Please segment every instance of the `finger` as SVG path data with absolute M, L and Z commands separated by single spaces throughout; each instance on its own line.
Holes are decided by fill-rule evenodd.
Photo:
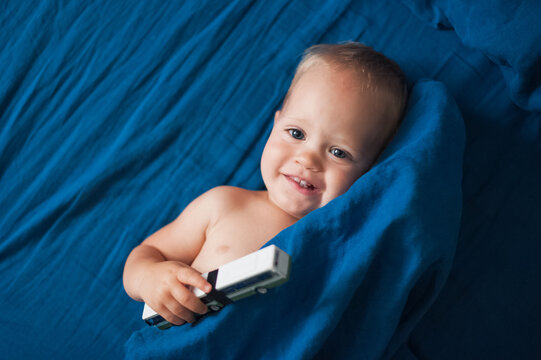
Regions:
M 186 322 L 185 320 L 172 315 L 172 313 L 168 312 L 167 315 L 162 315 L 162 317 L 170 323 L 174 325 L 179 326 L 185 324 Z
M 195 321 L 195 317 L 193 313 L 184 307 L 180 305 L 171 305 L 169 309 L 169 312 L 175 317 L 178 319 L 178 323 L 175 323 L 175 325 L 181 325 L 187 322 L 191 323 Z
M 200 314 L 205 314 L 208 310 L 206 305 L 202 303 L 200 299 L 187 288 L 184 286 L 180 286 L 172 289 L 171 292 L 172 296 L 176 299 L 177 302 L 190 311 Z
M 165 320 L 174 325 L 181 325 L 185 323 L 186 321 L 182 318 L 176 315 L 168 309 L 166 305 L 162 305 L 158 307 L 157 313 L 162 316 Z
M 178 270 L 177 274 L 177 278 L 181 283 L 195 287 L 208 294 L 212 289 L 212 285 L 198 272 L 194 269 L 188 266 L 187 266 Z
M 164 304 L 169 312 L 181 320 L 187 322 L 191 322 L 195 321 L 195 317 L 192 311 L 187 308 L 181 303 L 180 303 L 171 295 L 168 299 Z

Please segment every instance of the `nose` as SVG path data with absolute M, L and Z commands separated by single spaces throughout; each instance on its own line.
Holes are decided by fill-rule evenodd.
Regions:
M 320 156 L 314 150 L 305 149 L 297 154 L 296 153 L 295 162 L 299 164 L 307 170 L 316 171 L 314 172 L 320 171 L 322 166 Z

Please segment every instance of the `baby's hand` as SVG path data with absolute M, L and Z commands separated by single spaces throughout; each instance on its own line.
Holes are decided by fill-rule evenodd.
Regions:
M 187 287 L 190 285 L 199 289 L 207 293 L 212 290 L 212 286 L 202 277 L 200 273 L 191 267 L 183 263 L 175 261 L 165 261 L 150 265 L 147 274 L 141 283 L 141 296 L 146 303 L 166 320 L 175 325 L 181 325 L 187 322 L 191 323 L 195 321 L 195 317 L 193 313 L 203 314 L 207 312 L 207 306 Z

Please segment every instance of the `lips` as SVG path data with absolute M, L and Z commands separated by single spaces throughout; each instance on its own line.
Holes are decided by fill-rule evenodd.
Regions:
M 314 185 L 306 181 L 305 180 L 295 176 L 294 176 L 289 177 L 301 186 L 301 187 L 313 190 L 315 187 Z
M 305 179 L 302 178 L 294 175 L 285 175 L 284 173 L 285 178 L 293 185 L 294 185 L 297 190 L 304 194 L 312 195 L 318 193 L 319 193 L 319 188 Z

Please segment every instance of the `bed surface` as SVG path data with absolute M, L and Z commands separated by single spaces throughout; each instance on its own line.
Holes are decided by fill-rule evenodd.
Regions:
M 506 58 L 517 35 L 523 36 L 523 44 L 539 45 L 539 26 L 523 30 L 504 29 L 497 40 L 504 45 L 495 52 L 483 38 L 466 31 L 457 11 L 439 22 L 416 2 L 358 1 L 191 2 L 62 2 L 45 0 L 39 3 L 10 1 L 0 6 L 0 254 L 1 352 L 11 358 L 121 358 L 130 335 L 146 326 L 140 319 L 142 305 L 128 298 L 122 287 L 123 264 L 132 247 L 173 219 L 196 196 L 217 185 L 227 184 L 252 189 L 263 188 L 258 163 L 266 138 L 303 49 L 315 43 L 353 40 L 365 42 L 400 63 L 412 85 L 424 77 L 443 82 L 458 104 L 465 126 L 461 219 L 451 271 L 443 289 L 396 356 L 433 359 L 536 358 L 541 354 L 539 300 L 541 212 L 541 120 L 538 77 L 541 65 L 534 49 L 516 47 L 529 58 Z M 532 2 L 523 2 L 533 10 L 514 10 L 516 14 L 537 13 Z M 440 21 L 448 8 L 439 6 Z M 329 344 L 337 344 L 331 335 Z

